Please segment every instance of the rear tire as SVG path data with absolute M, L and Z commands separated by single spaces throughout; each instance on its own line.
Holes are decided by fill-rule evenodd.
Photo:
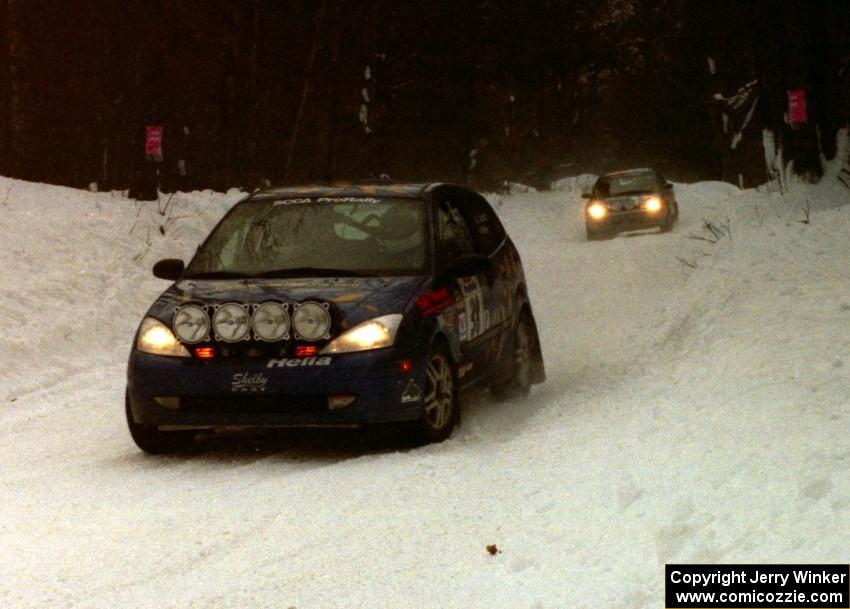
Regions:
M 186 451 L 191 445 L 195 436 L 194 432 L 186 431 L 176 431 L 164 432 L 159 430 L 154 426 L 136 423 L 133 417 L 130 405 L 129 395 L 125 395 L 125 413 L 129 430 L 132 438 L 136 445 L 143 451 L 150 454 L 165 454 Z
M 528 396 L 530 392 L 532 373 L 534 346 L 535 341 L 531 319 L 527 312 L 523 312 L 520 317 L 515 330 L 513 345 L 513 352 L 511 361 L 512 367 L 512 374 L 508 380 L 492 383 L 490 388 L 492 396 L 498 401 L 505 401 Z
M 423 402 L 423 415 L 416 425 L 417 439 L 423 443 L 435 443 L 442 442 L 450 436 L 459 418 L 457 379 L 456 368 L 447 347 L 442 344 L 438 344 L 433 347 L 428 360 L 426 386 Z

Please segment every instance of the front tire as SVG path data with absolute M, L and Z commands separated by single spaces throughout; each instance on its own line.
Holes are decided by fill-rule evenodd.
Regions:
M 183 451 L 189 448 L 194 439 L 194 433 L 186 431 L 176 431 L 164 432 L 159 430 L 154 426 L 137 423 L 134 419 L 130 405 L 129 395 L 125 395 L 125 414 L 131 437 L 137 446 L 143 451 L 150 454 L 165 454 Z
M 607 234 L 603 230 L 593 229 L 588 225 L 586 227 L 586 235 L 588 241 L 592 241 L 601 240 L 607 237 Z
M 418 438 L 424 443 L 433 443 L 442 442 L 450 436 L 459 418 L 457 379 L 455 365 L 447 348 L 443 345 L 436 345 L 429 356 L 427 367 L 427 377 L 425 394 L 423 400 L 423 414 L 417 426 Z
M 516 326 L 514 336 L 512 364 L 512 374 L 507 381 L 493 383 L 490 388 L 492 394 L 497 401 L 505 401 L 516 398 L 520 398 L 528 396 L 530 392 L 532 373 L 532 360 L 534 349 L 534 341 L 533 326 L 528 312 L 523 312 Z
M 660 230 L 663 234 L 671 231 L 673 227 L 674 220 L 674 216 L 672 210 L 673 209 L 668 208 L 667 214 L 664 221 L 660 226 Z

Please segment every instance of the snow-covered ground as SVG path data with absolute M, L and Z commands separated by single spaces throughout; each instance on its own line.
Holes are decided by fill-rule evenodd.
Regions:
M 122 419 L 125 362 L 136 325 L 151 301 L 167 285 L 149 274 L 153 261 L 168 256 L 187 258 L 212 225 L 241 194 L 192 193 L 159 203 L 137 203 L 121 197 L 0 179 L 0 590 L 0 606 L 12 608 L 403 608 L 662 607 L 665 562 L 847 563 L 850 546 L 850 193 L 830 180 L 780 196 L 712 182 L 677 186 L 682 219 L 671 234 L 640 233 L 599 242 L 584 241 L 579 179 L 561 181 L 553 191 L 491 197 L 522 254 L 543 342 L 549 380 L 524 401 L 496 405 L 478 394 L 466 402 L 463 426 L 446 443 L 412 450 L 372 445 L 294 442 L 258 447 L 225 441 L 188 456 L 155 458 L 137 451 Z

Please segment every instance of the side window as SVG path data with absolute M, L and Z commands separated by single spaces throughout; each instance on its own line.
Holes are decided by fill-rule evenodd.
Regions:
M 490 205 L 484 198 L 474 194 L 470 194 L 461 200 L 461 204 L 470 229 L 477 253 L 484 255 L 489 255 L 501 244 L 505 237 L 505 232 L 498 218 Z
M 457 207 L 449 201 L 442 201 L 439 206 L 437 212 L 439 261 L 439 265 L 444 268 L 460 255 L 476 253 L 473 241 L 463 217 Z

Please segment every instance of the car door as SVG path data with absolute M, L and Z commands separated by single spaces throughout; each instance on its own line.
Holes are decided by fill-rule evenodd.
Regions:
M 458 363 L 458 374 L 464 384 L 486 372 L 487 350 L 491 336 L 488 332 L 491 323 L 490 316 L 491 283 L 486 272 L 456 277 L 453 281 L 457 313 L 457 333 L 463 361 Z M 451 268 L 456 260 L 462 256 L 478 254 L 468 222 L 462 211 L 459 197 L 455 194 L 442 197 L 436 206 L 438 242 L 438 255 L 437 262 L 441 273 Z
M 501 223 L 489 203 L 480 194 L 470 191 L 459 196 L 459 205 L 469 227 L 477 253 L 490 259 L 492 264 L 490 269 L 484 273 L 486 299 L 485 303 L 487 324 L 482 336 L 483 347 L 487 350 L 488 365 L 492 365 L 501 355 L 505 344 L 505 339 L 510 331 L 517 284 L 506 235 Z

